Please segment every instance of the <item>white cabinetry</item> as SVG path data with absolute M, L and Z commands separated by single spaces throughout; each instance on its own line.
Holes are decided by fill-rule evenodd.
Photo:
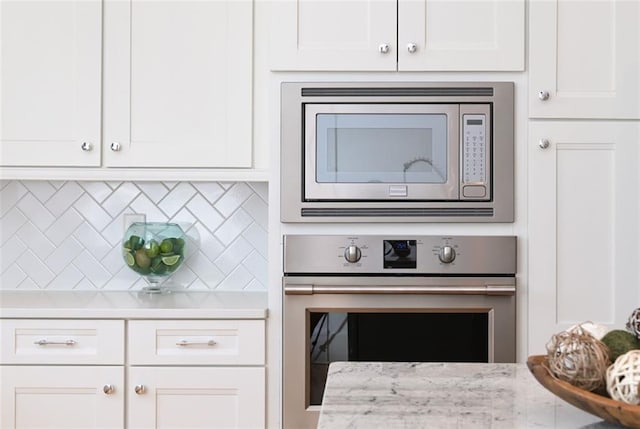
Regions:
M 271 70 L 343 70 L 352 71 L 421 70 L 522 70 L 524 66 L 524 0 L 476 0 L 451 2 L 447 0 L 353 0 L 346 1 L 286 0 L 273 3 L 270 48 Z
M 640 19 L 640 3 L 636 1 L 616 0 L 578 1 L 572 0 L 546 0 L 529 2 L 530 60 L 529 108 L 531 117 L 542 118 L 640 118 L 640 30 L 638 26 Z
M 21 165 L 100 166 L 100 161 L 102 4 L 98 1 L 1 1 L 0 6 L 0 166 Z
M 2 133 L 0 166 L 207 167 L 252 167 L 252 68 L 253 2 L 208 0 L 193 2 L 169 1 L 54 1 L 44 2 L 3 1 L 0 6 L 2 25 Z
M 264 428 L 265 416 L 265 362 L 264 322 L 257 320 L 216 320 L 212 321 L 130 321 L 128 339 L 129 361 L 128 381 L 133 387 L 128 397 L 127 414 L 128 428 L 170 428 L 174 427 L 207 428 Z
M 529 354 L 541 354 L 551 335 L 578 323 L 589 321 L 620 329 L 640 300 L 638 261 L 640 257 L 638 215 L 639 176 L 637 168 L 640 150 L 640 125 L 636 122 L 604 122 L 570 121 L 546 123 L 535 121 L 529 125 L 529 279 L 528 284 L 529 316 Z
M 260 428 L 265 426 L 265 320 L 48 320 L 6 319 L 0 321 L 2 333 L 0 404 L 0 427 L 10 429 L 39 427 L 54 428 L 174 428 L 179 427 L 202 428 Z M 128 351 L 125 359 L 125 343 Z
M 0 321 L 0 329 L 2 341 L 0 356 L 0 428 L 75 428 L 80 429 L 99 428 L 110 429 L 124 426 L 124 321 L 86 320 L 29 320 L 9 319 Z

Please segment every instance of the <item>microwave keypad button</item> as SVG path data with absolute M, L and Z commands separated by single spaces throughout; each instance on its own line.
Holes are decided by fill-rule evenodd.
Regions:
M 408 189 L 406 185 L 390 185 L 389 188 L 389 196 L 392 197 L 407 197 L 408 193 Z
M 486 195 L 486 188 L 483 186 L 474 185 L 470 185 L 468 186 L 464 186 L 463 189 L 463 196 L 466 198 L 484 198 Z

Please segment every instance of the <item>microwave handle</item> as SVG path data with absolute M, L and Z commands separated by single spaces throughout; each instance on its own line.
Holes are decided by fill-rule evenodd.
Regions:
M 429 285 L 404 285 L 400 284 L 391 286 L 361 285 L 338 285 L 290 284 L 284 286 L 284 291 L 286 295 L 338 294 L 433 294 L 466 295 L 472 294 L 479 295 L 514 295 L 516 290 L 514 285 L 495 285 L 479 284 L 475 286 Z

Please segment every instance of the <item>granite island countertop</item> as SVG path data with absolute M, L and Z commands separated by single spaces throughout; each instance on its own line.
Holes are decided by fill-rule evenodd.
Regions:
M 530 373 L 525 364 L 442 363 L 354 362 L 335 362 L 330 365 L 327 383 L 317 429 L 354 429 L 473 428 L 509 429 L 516 428 L 560 428 L 565 429 L 580 428 L 601 429 L 622 427 L 604 421 L 565 402 L 542 387 Z
M 266 292 L 251 291 L 253 292 L 231 291 L 226 292 L 206 291 L 175 290 L 166 294 L 150 294 L 139 291 L 0 291 L 0 318 L 72 318 L 171 319 L 264 319 L 268 316 Z

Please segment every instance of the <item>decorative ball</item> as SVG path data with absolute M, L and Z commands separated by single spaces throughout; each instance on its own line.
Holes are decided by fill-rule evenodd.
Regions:
M 627 329 L 640 340 L 640 308 L 636 308 L 631 314 L 626 325 Z
M 633 405 L 640 405 L 640 350 L 632 350 L 618 357 L 615 362 L 607 369 L 606 374 L 607 391 L 612 399 L 618 400 Z
M 570 327 L 567 331 L 572 331 L 579 327 L 596 338 L 596 339 L 600 340 L 606 335 L 609 330 L 606 326 L 598 324 L 593 323 L 589 321 Z
M 629 332 L 622 330 L 612 330 L 603 337 L 601 341 L 609 348 L 611 361 L 615 361 L 620 356 L 632 350 L 640 349 L 640 340 Z
M 566 381 L 577 387 L 585 390 L 592 391 L 602 388 L 606 385 L 605 375 L 606 369 L 610 362 L 609 357 L 609 351 L 606 345 L 578 326 L 573 331 L 566 331 L 553 335 L 547 346 L 549 370 L 559 379 Z

